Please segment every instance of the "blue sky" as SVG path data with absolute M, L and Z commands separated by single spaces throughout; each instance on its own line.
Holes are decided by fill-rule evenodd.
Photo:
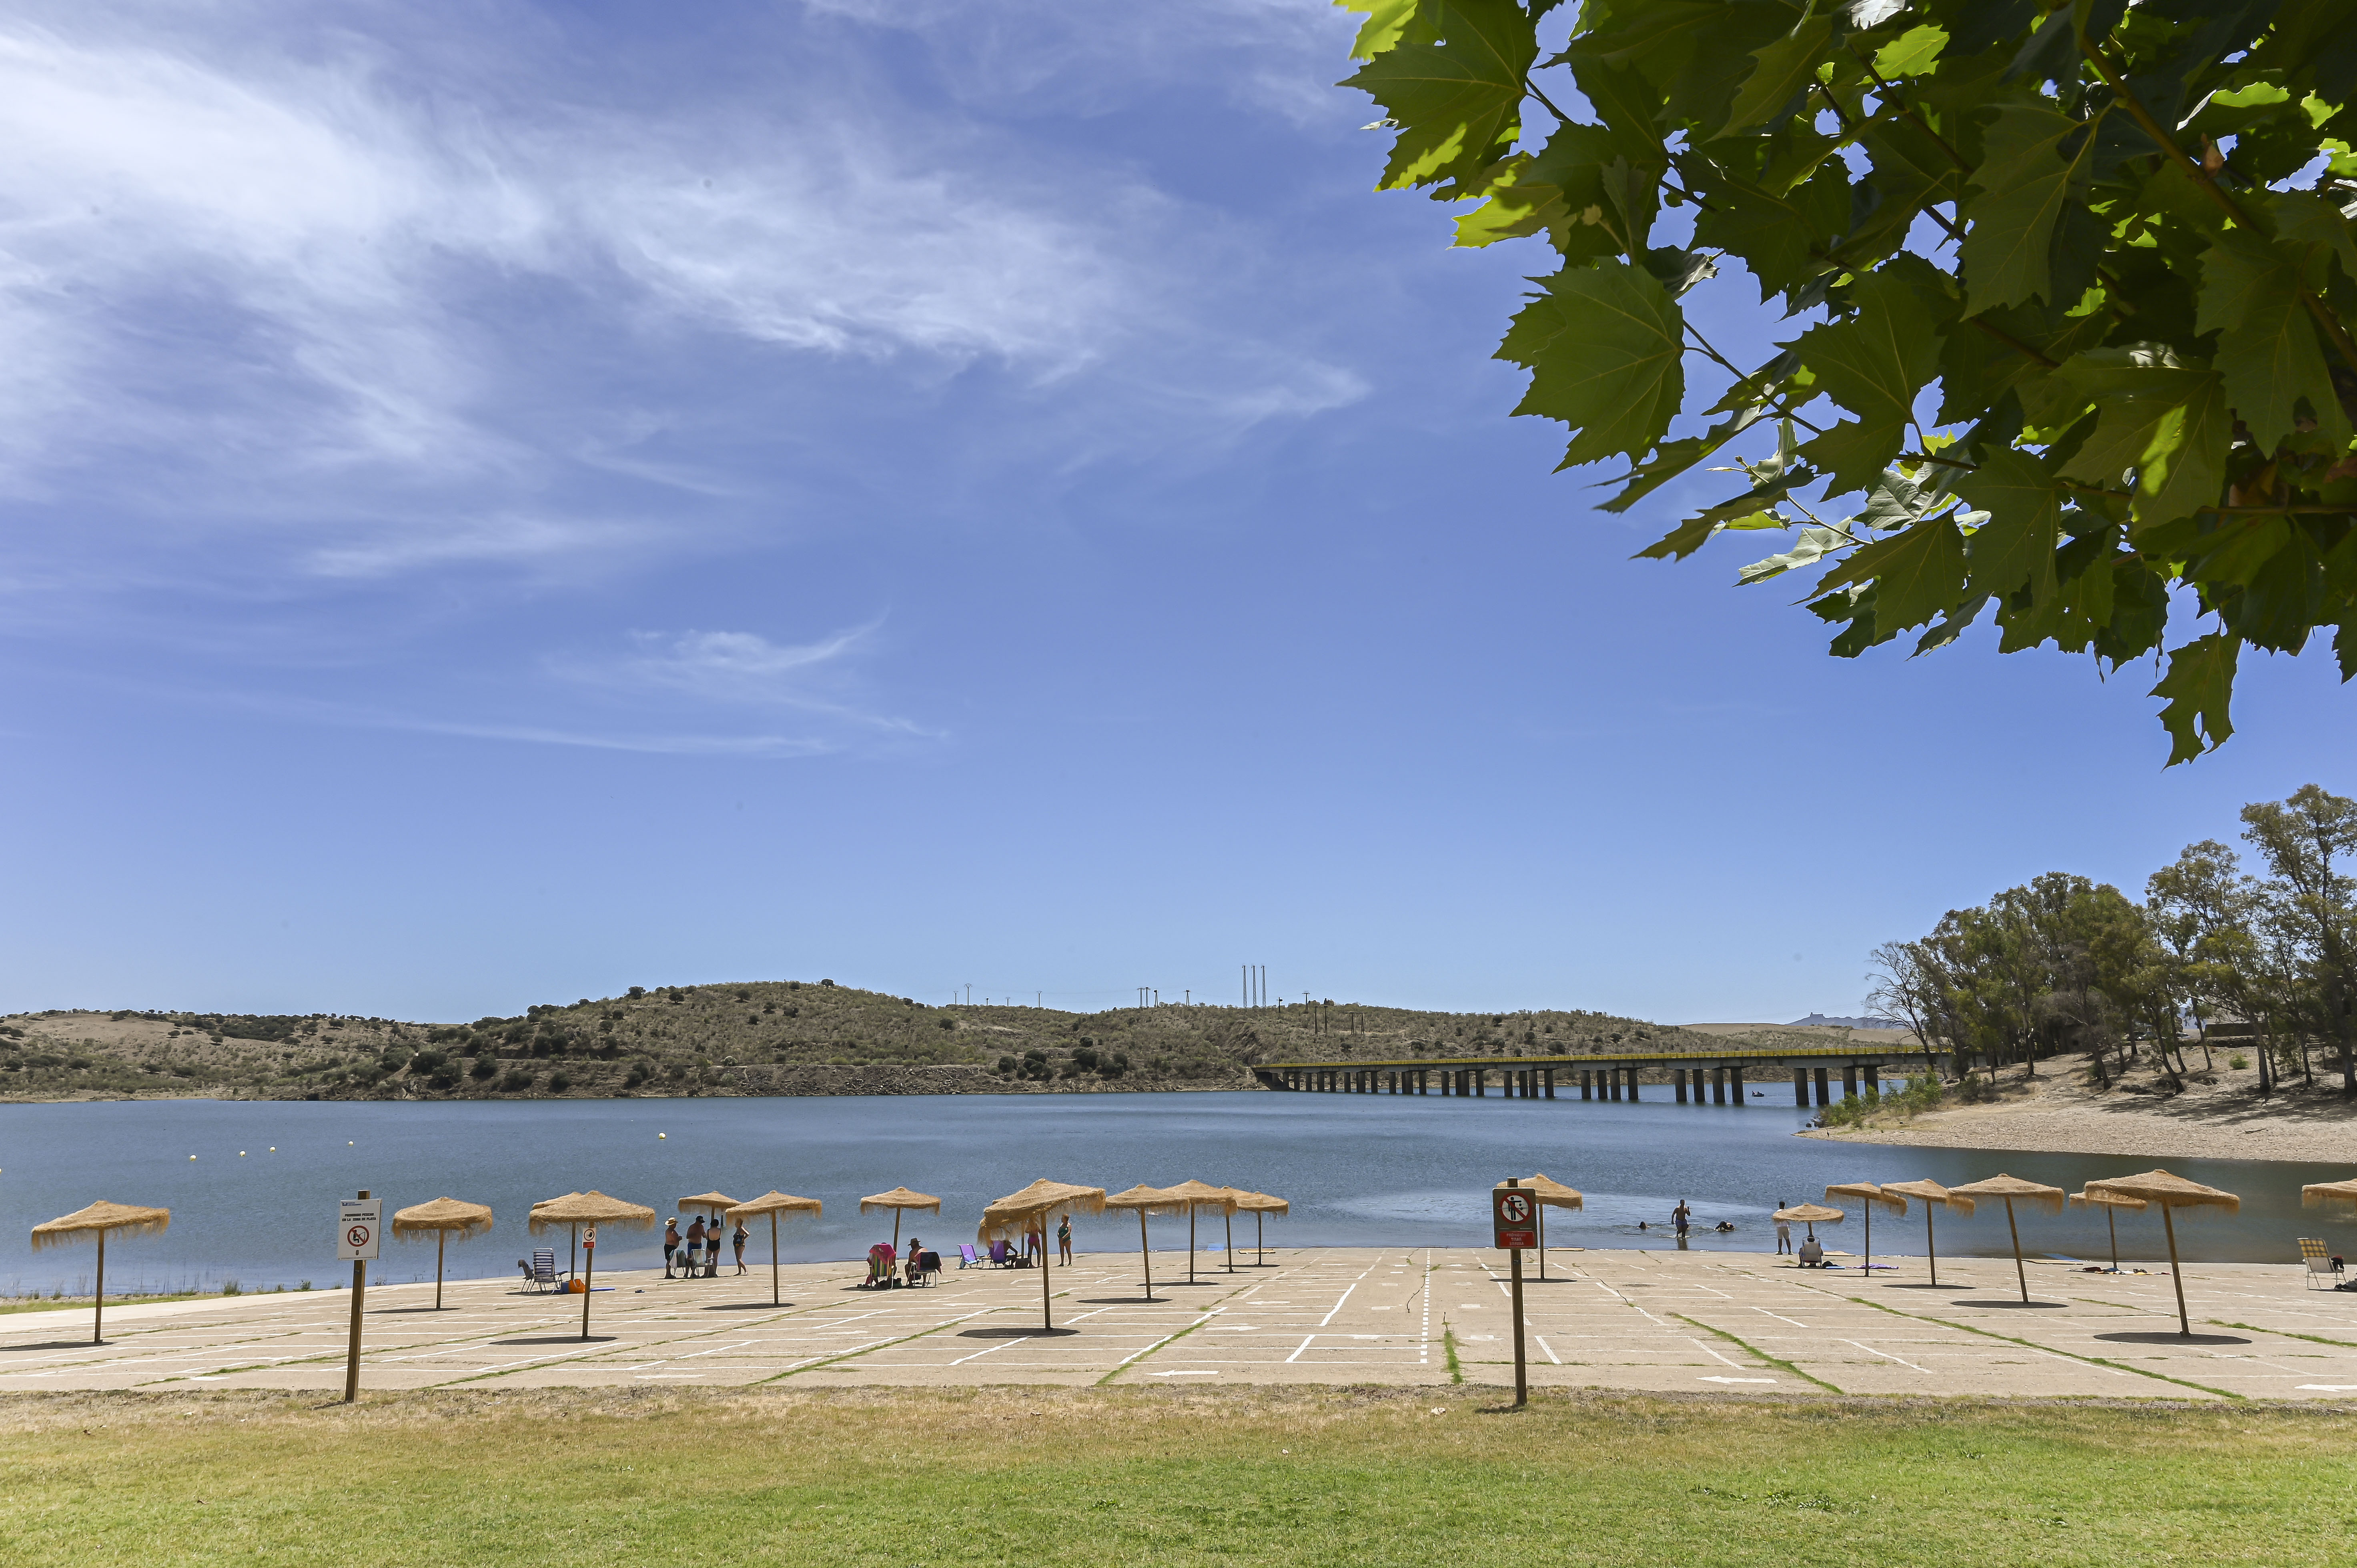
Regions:
M 1621 520 L 1591 511 L 1593 474 L 1554 475 L 1556 428 L 1509 418 L 1518 373 L 1489 358 L 1536 251 L 1449 252 L 1447 209 L 1372 189 L 1383 151 L 1368 99 L 1339 88 L 1353 20 L 1310 0 L 1136 7 L 1042 5 L 48 5 L 31 0 L 0 26 L 0 728 L 8 853 L 0 908 L 0 1007 L 162 1006 L 458 1018 L 655 983 L 819 975 L 941 1002 L 959 988 L 1082 1007 L 1235 994 L 1240 963 L 1265 963 L 1272 992 L 1449 1007 L 1580 1006 L 1688 1022 L 1854 1010 L 1869 947 L 2043 869 L 2073 869 L 2129 888 L 2190 839 L 2231 835 L 2236 807 L 2312 781 L 2349 789 L 2348 703 L 2326 660 L 2250 660 L 2225 753 L 2167 772 L 2148 670 L 1996 652 L 1986 628 L 1934 657 L 1831 660 L 1793 586 L 1731 587 L 1754 536 L 1681 565 L 1630 561 L 1701 488 Z M 1754 315 L 1739 277 L 1701 307 L 1714 335 L 1755 348 L 1794 328 Z

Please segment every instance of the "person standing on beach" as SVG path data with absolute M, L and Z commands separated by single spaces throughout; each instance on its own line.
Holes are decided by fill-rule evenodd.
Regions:
M 1789 1254 L 1792 1251 L 1789 1222 L 1780 1217 L 1775 1223 L 1778 1255 Z M 1778 1206 L 1780 1210 L 1787 1206 L 1781 1199 Z
M 700 1215 L 692 1219 L 687 1232 L 685 1248 L 687 1262 L 685 1266 L 686 1277 L 694 1278 L 698 1275 L 705 1244 L 705 1222 Z
M 1068 1213 L 1060 1219 L 1057 1232 L 1060 1264 L 1068 1266 L 1073 1262 L 1071 1219 Z
M 737 1274 L 741 1276 L 747 1273 L 744 1255 L 750 1233 L 741 1217 L 737 1222 L 731 1237 L 733 1243 Z
M 674 1256 L 681 1243 L 677 1219 L 674 1216 L 666 1219 L 666 1227 L 662 1240 L 662 1250 L 666 1280 L 673 1277 Z

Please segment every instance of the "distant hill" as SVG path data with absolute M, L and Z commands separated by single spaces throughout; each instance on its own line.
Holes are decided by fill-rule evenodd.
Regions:
M 1851 1017 L 1837 1017 L 1814 1013 L 1786 1026 L 1791 1027 L 1830 1027 L 1857 1029 L 1902 1029 L 1907 1026 L 1900 1021 L 1869 1016 Z
M 251 1015 L 135 1011 L 39 1013 L 0 1018 L 0 1099 L 196 1095 L 288 1099 L 442 1099 L 933 1092 L 1028 1092 L 1252 1087 L 1251 1066 L 1270 1060 L 1399 1058 L 1715 1048 L 1710 1036 L 1633 1019 L 1578 1011 L 1455 1015 L 1317 1001 L 1255 1009 L 1175 1004 L 1085 1014 L 1012 1006 L 931 1004 L 819 980 L 634 988 L 625 996 L 533 1005 L 518 1015 L 440 1024 L 331 1015 Z

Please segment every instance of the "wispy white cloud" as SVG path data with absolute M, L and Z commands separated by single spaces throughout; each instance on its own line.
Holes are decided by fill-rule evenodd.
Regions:
M 181 531 L 263 526 L 289 536 L 300 569 L 337 578 L 528 561 L 643 543 L 645 532 L 548 499 L 602 467 L 716 504 L 753 486 L 708 444 L 747 390 L 852 360 L 925 385 L 986 361 L 1041 404 L 1030 422 L 1068 424 L 1067 457 L 1145 444 L 1221 439 L 1265 420 L 1306 417 L 1363 394 L 1358 377 L 1251 324 L 1223 290 L 1220 225 L 1121 166 L 1041 148 L 955 111 L 830 88 L 823 68 L 802 71 L 802 93 L 623 102 L 613 81 L 549 74 L 521 10 L 488 9 L 476 76 L 440 78 L 401 27 L 442 25 L 384 7 L 352 13 L 348 32 L 309 34 L 302 9 L 257 2 L 188 13 L 52 7 L 45 23 L 0 21 L 0 485 L 23 497 L 99 496 Z M 677 543 L 700 526 L 691 511 L 664 531 Z
M 848 662 L 869 645 L 882 625 L 881 619 L 815 641 L 784 645 L 748 631 L 635 632 L 628 650 L 615 655 L 573 654 L 549 660 L 549 671 L 565 680 L 620 698 L 640 697 L 725 709 L 791 710 L 830 721 L 851 730 L 918 738 L 939 738 L 939 733 L 908 719 L 871 711 L 857 701 Z

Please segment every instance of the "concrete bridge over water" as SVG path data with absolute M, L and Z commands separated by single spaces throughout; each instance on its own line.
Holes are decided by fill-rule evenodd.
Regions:
M 1835 1087 L 1846 1100 L 1878 1088 L 1883 1068 L 1922 1063 L 1924 1052 L 1859 1042 L 1851 1044 L 1782 1049 L 1735 1049 L 1714 1053 L 1616 1053 L 1540 1057 L 1365 1061 L 1277 1062 L 1253 1067 L 1254 1077 L 1267 1089 L 1287 1091 L 1486 1097 L 1600 1100 L 1640 1100 L 1642 1073 L 1666 1070 L 1671 1082 L 1652 1086 L 1668 1090 L 1675 1103 L 1746 1104 L 1755 1086 L 1790 1077 L 1795 1106 L 1829 1105 Z

